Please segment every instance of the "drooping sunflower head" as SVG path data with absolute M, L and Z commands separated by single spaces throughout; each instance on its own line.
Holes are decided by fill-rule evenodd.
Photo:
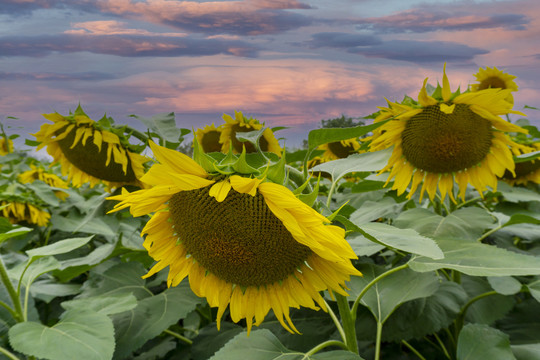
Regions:
M 220 127 L 216 128 L 214 124 L 205 126 L 203 129 L 197 129 L 196 134 L 197 139 L 202 148 L 205 153 L 214 152 L 222 152 L 222 145 L 220 142 L 220 138 L 222 131 Z
M 188 156 L 150 143 L 157 162 L 142 179 L 150 187 L 130 193 L 124 190 L 122 194 L 108 199 L 120 201 L 113 211 L 129 207 L 133 217 L 154 213 L 142 232 L 146 237 L 143 245 L 157 262 L 145 277 L 150 276 L 169 266 L 168 286 L 177 286 L 187 275 L 194 294 L 206 298 L 211 307 L 218 307 L 217 327 L 227 307 L 234 323 L 245 318 L 249 332 L 253 324 L 259 325 L 271 308 L 284 328 L 291 332 L 296 331 L 289 314 L 289 307 L 327 308 L 319 292 L 325 290 L 345 294 L 345 283 L 351 275 L 360 275 L 349 260 L 357 257 L 344 238 L 344 229 L 329 224 L 326 218 L 301 201 L 286 187 L 261 178 L 242 175 L 209 173 Z
M 13 152 L 14 148 L 13 147 L 13 142 L 9 139 L 3 136 L 0 136 L 0 156 L 3 156 L 8 154 L 9 153 Z
M 76 111 L 68 116 L 63 116 L 58 113 L 44 114 L 45 118 L 53 122 L 53 124 L 44 124 L 38 133 L 33 134 L 40 143 L 37 149 L 47 146 L 47 152 L 54 158 L 54 162 L 60 163 L 62 175 L 67 176 L 69 181 L 76 187 L 88 183 L 93 187 L 101 181 L 111 188 L 129 184 L 139 185 L 139 179 L 144 173 L 143 163 L 147 161 L 145 157 L 129 150 L 129 145 L 116 134 L 104 128 L 111 120 L 105 117 L 97 123 L 89 118 L 79 105 Z
M 518 91 L 518 87 L 514 80 L 516 76 L 508 74 L 500 70 L 495 67 L 491 68 L 489 67 L 484 68 L 479 68 L 478 73 L 474 74 L 478 83 L 474 84 L 471 84 L 470 89 L 473 92 L 485 89 L 495 88 L 502 89 L 507 89 L 513 92 Z M 509 102 L 513 103 L 513 97 L 511 93 L 510 93 L 506 99 Z
M 242 112 L 235 111 L 235 117 L 226 114 L 222 115 L 225 122 L 222 126 L 222 132 L 220 138 L 220 142 L 222 145 L 221 151 L 227 153 L 232 145 L 233 153 L 241 153 L 243 148 L 245 147 L 247 153 L 253 153 L 257 151 L 256 147 L 251 142 L 242 142 L 237 138 L 237 134 L 241 133 L 257 131 L 262 129 L 263 125 L 257 119 L 244 117 Z M 259 139 L 259 146 L 261 151 L 266 152 L 272 152 L 280 156 L 281 156 L 282 150 L 271 129 L 265 128 Z
M 505 132 L 517 132 L 526 133 L 526 130 L 503 119 L 499 116 L 510 113 L 523 114 L 512 109 L 512 104 L 505 100 L 512 90 L 493 88 L 459 94 L 459 92 L 452 93 L 445 71 L 443 71 L 443 84 L 437 88 L 433 94 L 428 94 L 426 88 L 427 78 L 418 96 L 418 102 L 406 104 L 392 103 L 386 108 L 381 107 L 381 113 L 376 121 L 388 120 L 374 135 L 371 145 L 371 150 L 380 150 L 394 146 L 387 166 L 380 172 L 390 170 L 388 181 L 395 178 L 393 187 L 401 195 L 411 183 L 409 198 L 413 195 L 421 183 L 420 199 L 426 190 L 431 200 L 434 198 L 438 187 L 443 200 L 447 194 L 455 202 L 453 189 L 455 180 L 459 189 L 459 196 L 464 199 L 467 185 L 471 184 L 481 194 L 486 191 L 488 186 L 495 190 L 497 185 L 497 176 L 501 176 L 507 170 L 513 173 L 514 165 L 511 149 L 515 144 Z
M 512 186 L 517 185 L 526 185 L 530 183 L 540 184 L 540 158 L 537 157 L 531 160 L 515 162 L 514 174 L 507 170 L 501 178 Z M 528 146 L 521 146 L 519 149 L 521 154 L 528 154 L 540 151 L 540 142 L 536 141 Z
M 45 169 L 31 165 L 32 169 L 21 173 L 18 177 L 19 181 L 24 184 L 33 182 L 39 180 L 44 182 L 51 187 L 56 188 L 64 189 L 68 189 L 68 184 L 62 179 L 56 175 L 45 170 Z M 54 193 L 59 199 L 64 200 L 69 196 L 69 194 L 60 190 L 55 190 Z
M 23 201 L 10 201 L 2 200 L 0 202 L 1 214 L 13 224 L 18 223 L 25 222 L 29 224 L 35 224 L 39 226 L 47 226 L 51 215 L 45 210 L 34 204 Z
M 360 144 L 356 138 L 352 138 L 350 139 L 324 144 L 318 147 L 319 150 L 324 150 L 324 153 L 322 155 L 323 162 L 345 158 L 352 154 L 357 152 L 360 147 Z

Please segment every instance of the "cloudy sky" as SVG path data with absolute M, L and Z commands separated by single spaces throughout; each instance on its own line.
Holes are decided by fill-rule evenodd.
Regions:
M 232 114 L 235 109 L 255 117 L 269 126 L 290 126 L 282 133 L 293 146 L 308 136 L 306 131 L 319 127 L 321 120 L 345 115 L 355 117 L 367 115 L 386 103 L 384 98 L 395 101 L 408 94 L 416 98 L 425 76 L 434 84 L 441 79 L 444 61 L 452 89 L 472 83 L 479 67 L 496 66 L 517 77 L 516 110 L 526 105 L 540 107 L 540 2 L 533 0 L 478 1 L 410 0 L 228 0 L 218 1 L 133 0 L 0 0 L 0 120 L 27 132 L 37 131 L 44 120 L 40 114 L 56 111 L 65 115 L 80 103 L 88 114 L 97 121 L 105 112 L 117 122 L 140 127 L 130 114 L 148 117 L 162 112 L 175 112 L 178 126 L 190 128 L 212 123 L 222 124 L 222 113 Z M 531 120 L 539 119 L 540 112 L 526 111 Z M 7 116 L 19 117 L 19 121 L 7 120 Z

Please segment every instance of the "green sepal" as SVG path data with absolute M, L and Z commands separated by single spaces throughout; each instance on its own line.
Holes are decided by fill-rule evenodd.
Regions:
M 282 156 L 278 162 L 269 165 L 267 169 L 267 177 L 272 181 L 279 184 L 284 184 L 284 183 L 286 176 L 286 172 L 285 168 L 286 164 L 286 153 L 284 148 L 283 151 Z
M 243 174 L 260 174 L 259 170 L 249 165 L 246 160 L 246 150 L 244 145 L 242 152 L 235 162 L 232 164 L 232 168 L 237 172 Z
M 308 194 L 299 194 L 298 193 L 297 198 L 309 206 L 312 207 L 318 197 L 319 191 L 320 176 L 319 176 L 316 184 L 312 192 Z
M 216 163 L 216 160 L 202 151 L 201 146 L 198 140 L 195 136 L 193 143 L 193 160 L 199 164 L 206 172 L 214 172 L 215 170 L 214 164 Z
M 303 184 L 296 188 L 293 192 L 296 195 L 298 195 L 302 193 L 306 187 L 310 184 L 310 180 L 312 176 L 312 174 L 310 174 L 308 178 Z
M 334 211 L 331 215 L 327 216 L 327 218 L 331 221 L 335 220 L 334 219 L 345 206 L 346 205 L 347 205 L 349 201 L 348 201 L 341 205 L 341 207 Z

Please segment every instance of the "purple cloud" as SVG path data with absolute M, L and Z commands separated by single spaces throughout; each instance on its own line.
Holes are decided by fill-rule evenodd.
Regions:
M 442 41 L 423 41 L 401 40 L 391 40 L 378 45 L 367 47 L 359 47 L 351 49 L 347 52 L 363 55 L 367 57 L 388 59 L 406 61 L 417 63 L 438 62 L 466 62 L 471 60 L 474 56 L 488 53 L 489 51 L 452 42 Z
M 361 46 L 367 46 L 379 44 L 383 42 L 377 37 L 372 35 L 356 34 L 337 32 L 324 32 L 320 33 L 312 34 L 312 39 L 306 43 L 313 48 L 325 47 L 338 48 L 351 48 Z
M 117 77 L 109 73 L 98 72 L 85 72 L 66 74 L 68 73 L 52 73 L 48 72 L 34 73 L 10 72 L 0 72 L 0 80 L 13 81 L 29 80 L 42 81 L 82 81 L 80 80 L 89 81 L 97 81 L 114 79 Z
M 59 34 L 58 35 L 24 36 L 14 36 L 0 38 L 1 56 L 17 56 L 40 57 L 56 52 L 68 53 L 86 51 L 96 53 L 130 57 L 142 57 L 153 56 L 162 57 L 185 56 L 199 56 L 223 54 L 245 57 L 255 57 L 258 51 L 257 47 L 246 42 L 237 40 L 217 39 L 204 39 L 184 37 L 138 36 L 112 36 Z

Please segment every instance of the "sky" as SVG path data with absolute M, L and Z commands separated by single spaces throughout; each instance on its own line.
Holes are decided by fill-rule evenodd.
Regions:
M 222 115 L 240 111 L 263 122 L 269 127 L 286 126 L 280 133 L 290 147 L 300 144 L 310 130 L 320 127 L 321 120 L 345 116 L 356 118 L 375 112 L 388 101 L 400 101 L 406 93 L 416 99 L 425 77 L 434 85 L 441 80 L 444 62 L 452 90 L 474 83 L 479 67 L 494 66 L 517 77 L 518 91 L 514 96 L 516 110 L 523 110 L 535 125 L 540 124 L 540 111 L 523 109 L 524 105 L 540 107 L 540 2 L 536 0 L 475 1 L 391 0 L 230 0 L 216 1 L 136 0 L 0 0 L 0 120 L 14 132 L 35 133 L 46 120 L 40 114 L 55 112 L 67 114 L 79 104 L 94 121 L 106 114 L 118 123 L 143 128 L 130 114 L 146 117 L 174 111 L 178 127 L 189 128 L 223 123 Z

